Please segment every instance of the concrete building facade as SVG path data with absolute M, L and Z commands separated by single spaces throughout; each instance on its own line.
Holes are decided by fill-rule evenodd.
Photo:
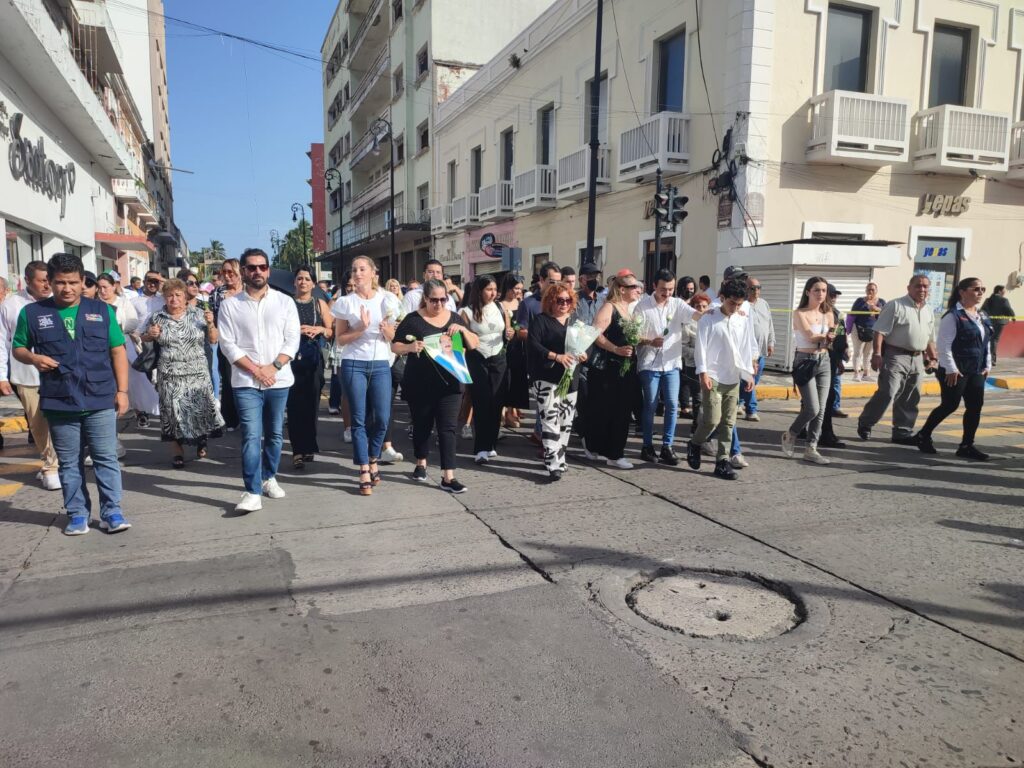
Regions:
M 1024 272 L 1020 260 L 1024 247 L 1024 98 L 1024 2 L 976 0 L 866 0 L 859 2 L 740 0 L 693 4 L 654 0 L 605 0 L 603 31 L 599 163 L 595 257 L 607 274 L 627 266 L 648 279 L 660 263 L 682 274 L 720 276 L 729 263 L 743 264 L 760 276 L 770 302 L 791 308 L 806 277 L 820 272 L 841 287 L 847 307 L 873 278 L 886 298 L 900 295 L 914 271 L 928 271 L 939 304 L 958 278 L 977 275 L 991 287 Z M 437 107 L 432 228 L 437 256 L 465 279 L 501 268 L 478 248 L 482 233 L 522 249 L 524 275 L 549 258 L 578 268 L 584 254 L 587 215 L 590 103 L 596 21 L 596 0 L 558 0 Z M 684 224 L 661 238 L 662 255 L 656 254 L 652 198 L 659 166 L 666 182 L 690 199 Z M 785 365 L 786 349 L 778 350 L 776 364 Z

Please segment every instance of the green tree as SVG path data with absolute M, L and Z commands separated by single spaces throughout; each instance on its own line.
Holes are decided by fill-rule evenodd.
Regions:
M 306 221 L 300 221 L 297 226 L 287 232 L 282 240 L 280 250 L 273 260 L 273 265 L 278 268 L 285 269 L 291 269 L 311 261 L 313 257 L 310 224 Z

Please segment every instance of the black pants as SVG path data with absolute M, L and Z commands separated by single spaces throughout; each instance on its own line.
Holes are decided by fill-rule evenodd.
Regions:
M 696 372 L 695 366 L 684 364 L 682 368 L 680 382 L 680 407 L 690 409 L 695 415 L 700 408 L 701 396 L 699 376 Z
M 980 373 L 960 377 L 955 386 L 947 385 L 945 379 L 946 374 L 944 368 L 939 368 L 936 373 L 940 385 L 941 395 L 940 405 L 931 412 L 920 432 L 922 436 L 930 438 L 933 432 L 943 420 L 956 411 L 962 399 L 966 409 L 963 418 L 963 431 L 961 446 L 969 446 L 974 444 L 975 435 L 979 425 L 984 399 L 984 389 L 987 377 Z
M 231 384 L 231 375 L 233 367 L 222 352 L 218 351 L 218 363 L 221 385 L 221 414 L 225 422 L 225 428 L 238 428 L 240 424 L 238 413 Z
M 289 392 L 286 406 L 289 438 L 293 454 L 302 455 L 311 455 L 319 452 L 317 440 L 317 426 L 320 397 L 324 379 L 322 367 L 318 366 L 315 370 L 295 374 L 295 380 Z
M 478 352 L 472 349 L 467 356 L 467 362 L 473 382 L 470 386 L 470 393 L 473 407 L 474 453 L 487 452 L 495 450 L 499 432 L 502 406 L 501 389 L 507 366 L 505 355 L 501 352 L 486 359 Z
M 613 460 L 623 458 L 636 393 L 639 389 L 635 368 L 624 376 L 620 376 L 619 365 L 612 364 L 602 370 L 590 369 L 588 373 L 588 391 L 587 418 L 584 425 L 587 450 Z
M 436 426 L 440 451 L 440 466 L 442 470 L 455 470 L 456 441 L 458 416 L 461 403 L 461 392 L 432 400 L 409 400 L 408 403 L 412 418 L 414 455 L 417 461 L 427 459 L 429 455 L 430 438 L 432 429 Z
M 1006 323 L 993 322 L 993 332 L 990 345 L 991 354 L 993 365 L 997 360 L 997 348 L 1001 334 L 1006 324 Z

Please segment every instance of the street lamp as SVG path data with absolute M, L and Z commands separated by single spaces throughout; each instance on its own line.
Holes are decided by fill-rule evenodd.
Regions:
M 395 214 L 394 201 L 395 197 L 394 176 L 394 143 L 392 139 L 390 146 L 389 170 L 390 184 L 390 200 L 389 233 L 391 257 L 389 261 L 389 270 L 394 268 L 395 252 Z M 380 156 L 380 144 L 385 136 L 393 139 L 391 123 L 382 116 L 375 120 L 370 129 L 374 135 L 372 151 L 375 156 Z
M 291 210 L 293 214 L 292 221 L 296 223 L 298 214 L 301 213 L 302 221 L 302 227 L 300 231 L 303 243 L 304 263 L 308 264 L 309 260 L 305 206 L 300 203 L 292 203 Z
M 342 265 L 343 261 L 344 235 L 343 213 L 344 197 L 344 188 L 341 175 L 337 168 L 327 168 L 323 175 L 326 181 L 326 189 L 329 194 L 332 190 L 332 178 L 338 185 L 341 198 L 339 202 L 339 239 L 337 263 Z

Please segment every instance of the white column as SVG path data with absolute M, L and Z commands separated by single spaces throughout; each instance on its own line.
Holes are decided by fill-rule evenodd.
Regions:
M 42 254 L 41 258 L 44 262 L 49 260 L 55 253 L 64 252 L 65 248 L 63 238 L 54 234 L 43 232 L 41 238 L 42 250 Z
M 3 238 L 3 247 L 0 253 L 0 267 L 2 267 L 0 274 L 8 279 L 12 291 L 17 284 L 17 276 L 11 273 L 11 265 L 8 264 L 7 257 L 6 222 L 5 218 L 0 215 L 0 234 Z

